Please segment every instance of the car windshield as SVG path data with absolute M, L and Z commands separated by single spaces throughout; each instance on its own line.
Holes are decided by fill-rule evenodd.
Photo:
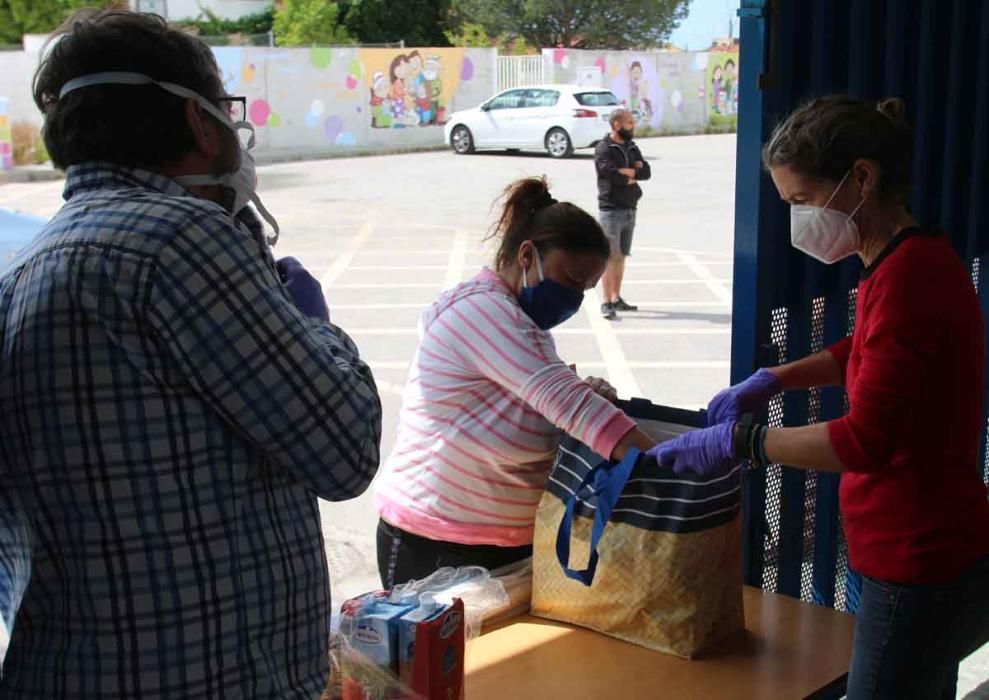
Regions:
M 600 92 L 592 92 L 576 93 L 574 96 L 578 103 L 583 106 L 617 106 L 621 104 L 615 95 L 610 92 L 604 91 Z

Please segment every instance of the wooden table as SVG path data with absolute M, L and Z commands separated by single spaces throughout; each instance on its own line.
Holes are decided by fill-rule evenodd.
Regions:
M 846 681 L 852 649 L 854 616 L 746 587 L 744 597 L 747 629 L 712 649 L 704 658 L 688 661 L 649 650 L 586 630 L 526 615 L 504 622 L 468 644 L 466 656 L 466 700 L 625 700 L 663 698 L 678 700 L 750 699 L 785 700 L 812 697 L 841 697 Z

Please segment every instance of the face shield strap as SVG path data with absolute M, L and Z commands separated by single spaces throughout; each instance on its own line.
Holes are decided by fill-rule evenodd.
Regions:
M 184 86 L 173 83 L 156 80 L 147 75 L 135 72 L 109 71 L 80 76 L 64 83 L 59 93 L 59 100 L 69 93 L 87 87 L 110 84 L 139 86 L 144 85 L 153 85 L 181 98 L 193 99 L 222 124 L 236 133 L 238 129 L 244 128 L 250 131 L 249 142 L 247 148 L 252 148 L 255 143 L 255 135 L 253 125 L 246 121 L 232 122 L 229 116 L 198 93 Z

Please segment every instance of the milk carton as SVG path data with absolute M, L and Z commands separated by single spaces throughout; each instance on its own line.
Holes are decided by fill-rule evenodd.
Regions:
M 420 625 L 428 622 L 445 612 L 451 606 L 439 604 L 430 596 L 422 596 L 419 607 L 407 613 L 400 619 L 399 624 L 398 656 L 399 660 L 399 678 L 402 684 L 411 687 L 413 676 L 413 663 L 417 631 Z
M 406 605 L 398 605 L 377 601 L 373 601 L 365 605 L 356 619 L 356 626 L 350 638 L 352 648 L 374 662 L 383 669 L 387 669 L 394 673 L 398 672 L 398 639 L 400 618 L 409 612 L 412 608 Z
M 463 697 L 465 640 L 464 635 L 464 613 L 463 602 L 456 598 L 451 605 L 439 604 L 427 596 L 423 596 L 420 607 L 406 614 L 400 621 L 399 642 L 399 672 L 401 684 L 418 695 L 429 700 L 458 700 Z

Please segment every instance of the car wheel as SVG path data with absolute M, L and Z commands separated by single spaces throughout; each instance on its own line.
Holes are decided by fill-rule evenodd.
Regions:
M 554 128 L 548 132 L 545 141 L 546 149 L 551 156 L 555 158 L 567 158 L 573 154 L 573 148 L 571 140 L 569 136 L 565 130 L 561 128 Z
M 472 135 L 470 131 L 467 127 L 461 125 L 454 128 L 451 135 L 451 143 L 456 153 L 462 155 L 471 154 L 475 152 L 475 148 Z

